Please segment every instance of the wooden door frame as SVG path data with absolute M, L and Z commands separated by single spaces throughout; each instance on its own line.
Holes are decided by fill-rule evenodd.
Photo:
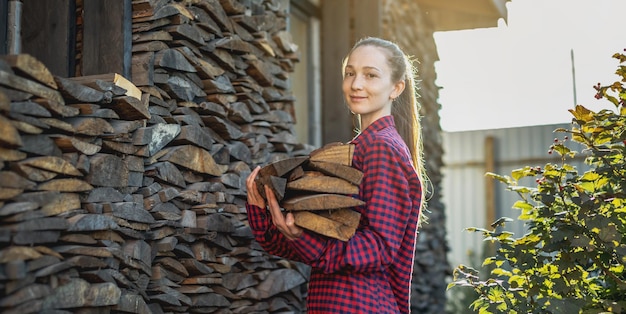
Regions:
M 380 36 L 382 32 L 382 0 L 324 0 L 322 4 L 321 48 L 322 68 L 322 143 L 341 142 L 348 142 L 354 135 L 354 129 L 353 118 L 345 104 L 341 87 L 342 82 L 341 67 L 342 60 L 356 41 L 364 36 Z

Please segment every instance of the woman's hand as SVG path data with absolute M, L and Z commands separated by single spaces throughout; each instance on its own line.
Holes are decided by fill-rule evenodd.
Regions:
M 302 235 L 303 229 L 295 225 L 295 219 L 293 213 L 288 213 L 285 215 L 282 213 L 278 202 L 271 188 L 267 186 L 264 186 L 266 195 L 268 200 L 270 213 L 272 217 L 272 222 L 282 234 L 290 240 L 294 240 L 298 238 Z
M 261 169 L 260 166 L 257 166 L 246 179 L 247 195 L 247 200 L 248 204 L 257 206 L 261 208 L 266 208 L 266 203 L 264 199 L 260 194 L 258 190 L 257 185 L 255 181 L 256 177 Z
M 303 230 L 299 227 L 295 225 L 295 219 L 292 213 L 283 214 L 280 208 L 280 206 L 272 190 L 268 186 L 264 186 L 266 198 L 269 205 L 269 210 L 272 218 L 272 222 L 282 234 L 290 240 L 294 240 L 298 238 L 302 235 Z M 266 208 L 266 201 L 259 192 L 255 180 L 261 168 L 257 166 L 246 179 L 247 195 L 247 203 L 262 208 Z

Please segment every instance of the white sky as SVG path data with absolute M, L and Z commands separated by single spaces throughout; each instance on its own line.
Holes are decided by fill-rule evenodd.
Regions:
M 596 100 L 594 86 L 599 82 L 606 86 L 619 78 L 614 74 L 619 62 L 611 56 L 626 49 L 624 18 L 626 11 L 626 0 L 513 0 L 507 3 L 508 18 L 506 24 L 502 18 L 496 27 L 492 28 L 434 33 L 440 59 L 436 64 L 437 78 L 436 84 L 440 87 L 441 125 L 444 131 L 456 131 L 501 128 L 571 122 L 571 115 L 567 110 L 574 107 L 574 95 L 571 52 L 573 51 L 577 102 L 592 110 L 613 109 L 612 105 L 605 100 Z

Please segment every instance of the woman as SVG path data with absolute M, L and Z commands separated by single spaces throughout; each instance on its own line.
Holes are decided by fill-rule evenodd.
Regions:
M 248 201 L 246 205 L 250 225 L 256 239 L 268 253 L 303 262 L 312 266 L 307 303 L 307 313 L 410 313 L 410 288 L 416 237 L 421 208 L 424 173 L 421 152 L 421 137 L 414 69 L 409 58 L 394 43 L 378 38 L 366 38 L 357 42 L 343 63 L 343 93 L 349 109 L 359 118 L 362 132 L 350 142 L 354 144 L 353 166 L 363 172 L 364 176 L 360 187 L 359 198 L 367 204 L 353 208 L 362 214 L 356 234 L 346 242 L 322 236 L 296 226 L 292 214 L 283 214 L 271 189 L 265 187 L 267 204 L 256 189 L 254 181 L 260 168 L 256 167 L 247 180 Z M 270 216 L 265 215 L 268 204 Z

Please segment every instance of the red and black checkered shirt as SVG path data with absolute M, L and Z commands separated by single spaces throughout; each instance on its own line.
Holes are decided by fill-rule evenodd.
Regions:
M 409 151 L 398 133 L 392 116 L 386 116 L 374 122 L 352 141 L 355 146 L 353 166 L 365 173 L 360 187 L 359 198 L 367 203 L 354 209 L 361 213 L 360 225 L 353 237 L 347 242 L 329 238 L 306 230 L 298 240 L 288 241 L 273 225 L 265 209 L 247 204 L 249 222 L 256 239 L 268 253 L 312 265 L 307 302 L 307 309 L 309 314 L 322 313 L 409 313 L 410 288 L 422 191 L 418 175 L 412 165 Z

